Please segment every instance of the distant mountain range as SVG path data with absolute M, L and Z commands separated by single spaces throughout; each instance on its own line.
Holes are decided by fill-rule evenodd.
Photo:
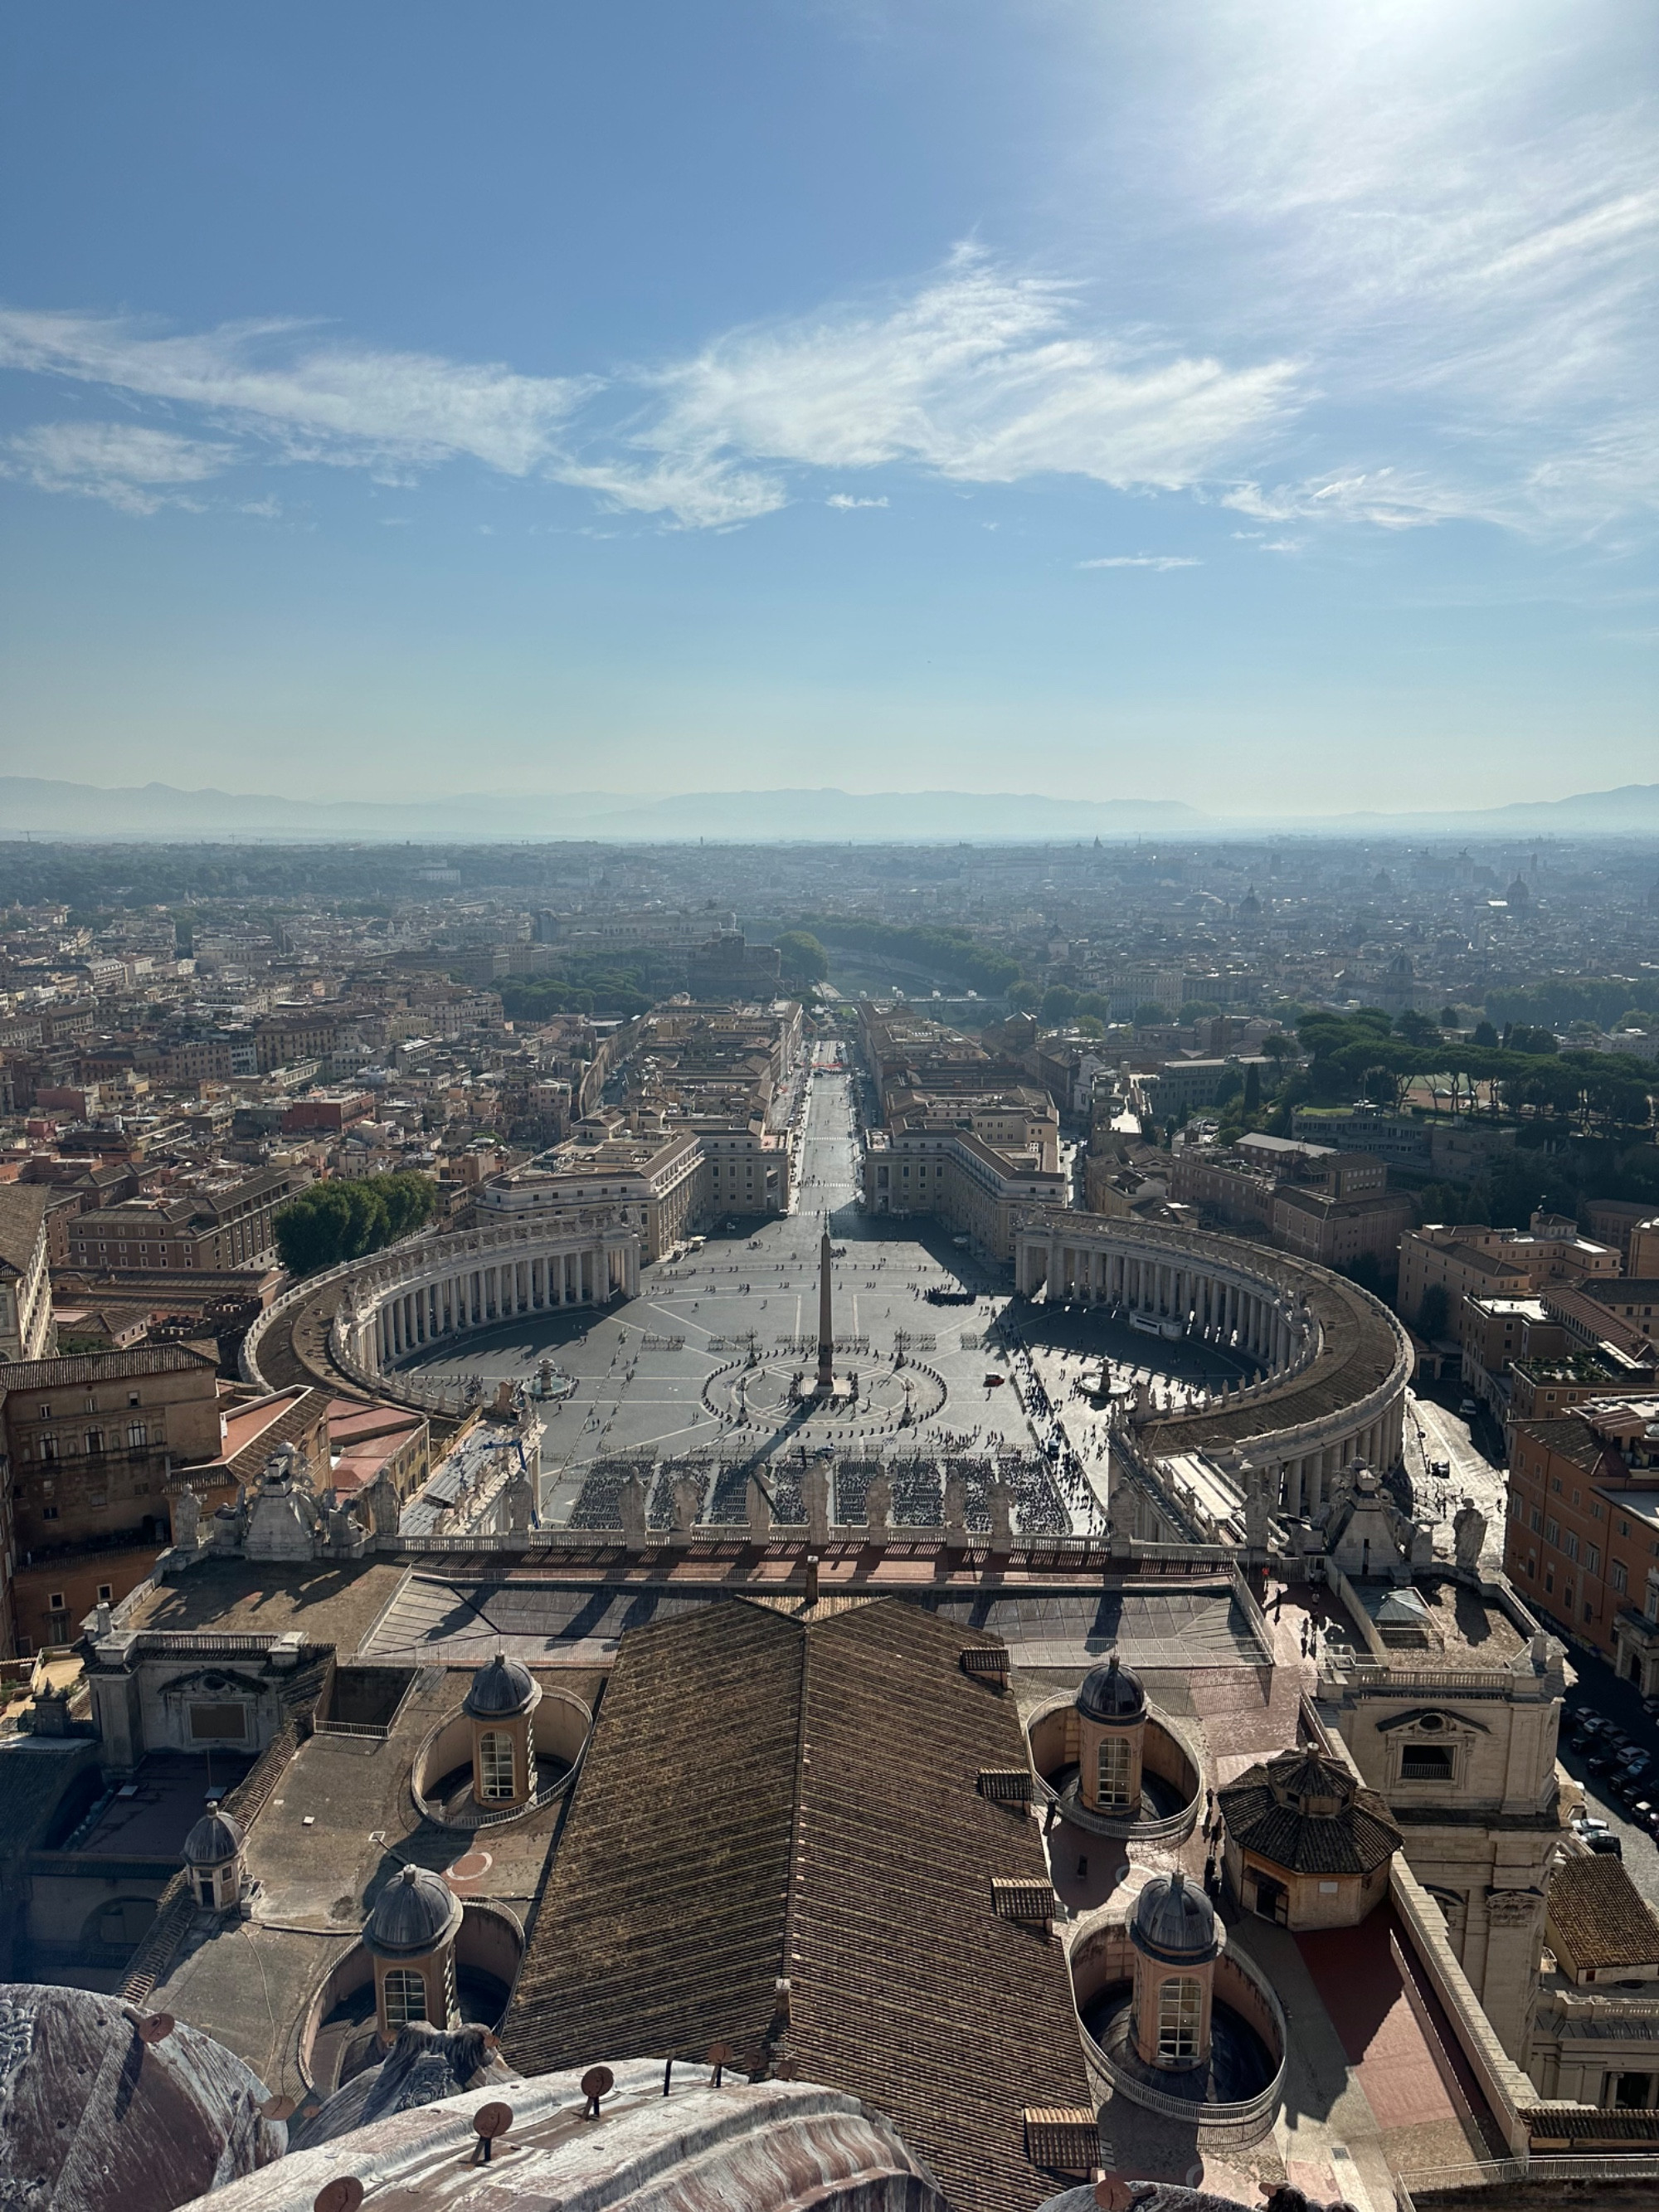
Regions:
M 1322 836 L 1659 836 L 1659 783 L 1479 810 L 1302 817 L 1212 815 L 1179 800 L 1068 800 L 1036 794 L 983 794 L 953 792 L 857 794 L 833 789 L 688 793 L 645 802 L 616 793 L 465 794 L 422 801 L 314 801 L 204 789 L 186 791 L 158 782 L 123 789 L 15 775 L 0 778 L 0 836 L 149 841 L 245 838 L 284 842 L 400 841 L 453 843 L 550 840 L 672 842 L 697 839 L 738 842 L 1067 842 L 1152 836 L 1192 840 L 1285 831 Z

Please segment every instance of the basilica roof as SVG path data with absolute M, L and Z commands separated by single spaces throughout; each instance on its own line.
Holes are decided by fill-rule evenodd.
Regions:
M 282 2158 L 287 2130 L 260 2114 L 269 2092 L 240 2058 L 198 2030 L 160 2015 L 141 2036 L 141 2015 L 114 1997 L 73 1988 L 0 1983 L 0 2204 L 51 2207 L 52 2212 L 167 2212 L 210 2189 Z

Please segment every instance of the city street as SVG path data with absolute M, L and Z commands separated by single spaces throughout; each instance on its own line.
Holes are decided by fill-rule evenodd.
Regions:
M 1492 1433 L 1492 1424 L 1484 1414 L 1473 1423 L 1455 1410 L 1462 1396 L 1460 1385 L 1439 1385 L 1435 1395 L 1421 1390 L 1408 1393 L 1404 1438 L 1406 1464 L 1417 1515 L 1435 1527 L 1437 1550 L 1449 1558 L 1453 1547 L 1452 1522 L 1464 1498 L 1470 1498 L 1486 1518 L 1487 1528 L 1481 1559 L 1492 1572 L 1501 1569 L 1506 1496 L 1506 1471 L 1480 1441 Z M 1449 1464 L 1447 1478 L 1433 1478 L 1427 1470 L 1435 1461 Z

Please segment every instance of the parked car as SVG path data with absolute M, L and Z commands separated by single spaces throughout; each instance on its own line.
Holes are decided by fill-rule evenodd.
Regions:
M 1610 1855 L 1622 1860 L 1622 1845 L 1620 1838 L 1609 1831 L 1604 1830 L 1586 1834 L 1585 1840 L 1591 1852 L 1601 1855 Z
M 1588 1755 L 1584 1762 L 1587 1769 L 1592 1774 L 1598 1775 L 1606 1774 L 1612 1763 L 1610 1754 L 1604 1749 L 1595 1749 Z
M 1466 1397 L 1460 1403 L 1458 1409 L 1460 1418 L 1469 1419 L 1478 1417 L 1480 1411 L 1479 1403 L 1473 1398 Z

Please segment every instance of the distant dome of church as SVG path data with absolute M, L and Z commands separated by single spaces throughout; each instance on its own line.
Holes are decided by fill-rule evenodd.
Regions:
M 381 1891 L 364 1929 L 364 1943 L 371 1952 L 384 1958 L 410 1958 L 434 1951 L 458 1928 L 464 1914 L 461 1902 L 438 1874 L 410 1864 Z
M 1120 1723 L 1139 1717 L 1146 1710 L 1145 1691 L 1139 1677 L 1113 1656 L 1106 1664 L 1096 1667 L 1086 1675 L 1075 1699 L 1077 1711 L 1082 1717 L 1098 1722 Z
M 280 2159 L 287 2148 L 287 2127 L 260 2114 L 271 2094 L 240 2058 L 209 2037 L 179 2021 L 155 2040 L 143 2039 L 119 1998 L 72 1988 L 0 1983 L 0 2203 L 58 2207 L 64 2212 L 166 2212 Z
M 1221 1948 L 1215 1912 L 1203 1890 L 1189 1884 L 1180 1872 L 1154 1877 L 1141 1891 L 1130 1929 L 1135 1947 L 1164 1964 L 1200 1964 L 1215 1956 Z

